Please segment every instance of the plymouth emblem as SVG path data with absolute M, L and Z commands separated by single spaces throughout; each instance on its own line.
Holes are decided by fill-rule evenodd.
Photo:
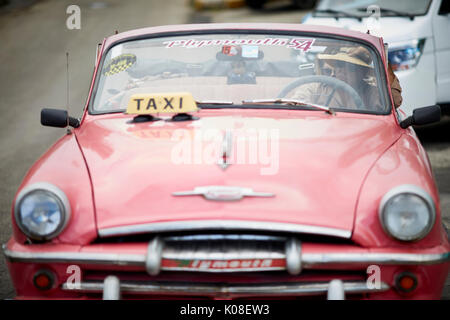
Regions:
M 225 186 L 204 186 L 195 188 L 191 191 L 182 191 L 173 193 L 174 196 L 185 196 L 202 195 L 205 199 L 209 200 L 222 201 L 233 201 L 240 200 L 244 197 L 272 197 L 275 195 L 271 193 L 255 192 L 250 188 L 248 188 Z
M 256 259 L 216 260 L 198 260 L 194 259 L 190 260 L 183 260 L 163 259 L 162 265 L 162 269 L 167 270 L 179 270 L 181 269 L 193 271 L 228 271 L 251 270 L 257 271 L 270 270 L 282 270 L 286 268 L 286 264 L 285 259 Z

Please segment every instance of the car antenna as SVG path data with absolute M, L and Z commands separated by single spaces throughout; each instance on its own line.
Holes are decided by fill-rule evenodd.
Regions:
M 71 134 L 71 131 L 69 125 L 69 52 L 66 52 L 66 86 L 67 84 L 66 91 L 66 100 L 67 118 L 67 134 Z

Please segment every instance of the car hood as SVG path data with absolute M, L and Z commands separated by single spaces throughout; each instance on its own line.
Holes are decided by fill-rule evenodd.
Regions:
M 315 111 L 294 111 L 242 110 L 238 112 L 226 110 L 201 110 L 201 119 L 195 121 L 177 122 L 159 121 L 133 124 L 127 116 L 89 116 L 76 132 L 78 140 L 87 163 L 92 181 L 98 230 L 125 226 L 149 224 L 156 222 L 203 220 L 248 220 L 264 222 L 277 222 L 333 228 L 348 231 L 352 230 L 357 199 L 363 180 L 376 159 L 400 136 L 391 116 L 374 116 L 340 113 L 334 116 Z M 232 186 L 251 188 L 256 192 L 271 193 L 273 197 L 248 197 L 235 201 L 211 201 L 200 195 L 174 196 L 173 192 L 188 191 L 201 186 Z M 230 165 L 224 169 L 217 162 L 227 141 L 231 141 Z

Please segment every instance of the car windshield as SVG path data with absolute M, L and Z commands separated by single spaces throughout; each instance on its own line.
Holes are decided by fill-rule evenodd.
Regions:
M 332 11 L 341 11 L 350 14 L 358 14 L 362 16 L 366 16 L 367 12 L 366 8 L 373 5 L 380 7 L 382 16 L 397 16 L 403 14 L 414 16 L 426 14 L 432 0 L 397 0 L 395 1 L 389 0 L 323 0 L 318 3 L 316 10 L 325 13 L 329 10 L 328 14 L 335 15 Z
M 190 92 L 200 107 L 233 108 L 245 105 L 247 108 L 257 107 L 258 103 L 251 101 L 266 100 L 262 105 L 272 108 L 294 101 L 297 108 L 322 107 L 360 112 L 386 114 L 390 109 L 390 105 L 385 98 L 385 83 L 381 79 L 379 58 L 370 47 L 357 42 L 320 37 L 309 37 L 292 35 L 250 34 L 208 34 L 187 36 L 163 37 L 130 41 L 115 45 L 107 53 L 99 69 L 96 84 L 96 93 L 90 108 L 93 113 L 117 112 L 126 109 L 128 102 L 133 94 Z

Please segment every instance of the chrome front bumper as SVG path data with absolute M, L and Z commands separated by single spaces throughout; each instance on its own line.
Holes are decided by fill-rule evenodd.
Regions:
M 106 270 L 110 270 L 114 267 L 112 272 L 129 269 L 140 272 L 145 270 L 149 275 L 156 276 L 162 271 L 232 272 L 239 272 L 285 270 L 294 276 L 306 269 L 351 270 L 363 270 L 369 265 L 431 265 L 449 263 L 450 253 L 442 246 L 425 250 L 409 250 L 409 254 L 392 250 L 368 249 L 340 245 L 300 243 L 297 239 L 292 238 L 285 242 L 285 247 L 251 251 L 247 250 L 224 252 L 219 250 L 195 251 L 178 251 L 166 244 L 157 237 L 148 244 L 128 245 L 92 245 L 84 247 L 78 246 L 38 245 L 22 245 L 12 241 L 7 245 L 3 245 L 3 253 L 13 269 L 15 263 L 48 264 L 53 263 L 60 264 L 79 265 L 83 268 L 102 270 L 104 265 Z M 175 283 L 156 281 L 135 281 L 121 280 L 112 274 L 103 280 L 81 281 L 75 288 L 63 283 L 61 289 L 67 292 L 103 293 L 104 299 L 118 299 L 123 294 L 173 295 L 194 296 L 203 295 L 228 298 L 233 297 L 327 295 L 329 299 L 343 299 L 346 294 L 359 294 L 381 292 L 389 290 L 389 285 L 383 282 L 378 288 L 372 288 L 364 281 L 341 281 L 337 279 L 329 282 L 309 282 L 254 284 L 206 283 Z M 185 261 L 218 261 L 232 267 L 234 259 L 248 259 L 252 261 L 262 261 L 268 259 L 283 261 L 283 265 L 278 265 L 273 268 L 242 268 L 214 269 L 189 267 Z M 185 265 L 174 267 L 166 263 L 180 260 Z
M 450 252 L 445 251 L 443 247 L 428 253 L 384 252 L 375 252 L 365 249 L 352 252 L 335 252 L 338 250 L 328 250 L 319 248 L 313 249 L 296 241 L 288 241 L 284 252 L 267 252 L 256 257 L 250 253 L 246 255 L 241 253 L 218 256 L 210 252 L 198 252 L 192 259 L 204 260 L 211 259 L 223 260 L 244 259 L 279 259 L 287 261 L 284 267 L 276 267 L 270 270 L 290 270 L 293 274 L 297 274 L 303 269 L 311 269 L 324 268 L 342 265 L 347 266 L 360 266 L 373 264 L 382 265 L 430 265 L 450 262 Z M 252 268 L 242 269 L 213 270 L 209 269 L 194 269 L 187 267 L 164 267 L 163 260 L 174 260 L 179 261 L 190 259 L 182 253 L 169 250 L 163 247 L 154 240 L 140 253 L 131 253 L 125 249 L 118 253 L 109 253 L 104 250 L 83 252 L 81 247 L 77 247 L 76 251 L 44 251 L 40 250 L 26 251 L 27 246 L 21 246 L 19 250 L 8 249 L 6 243 L 2 247 L 6 259 L 11 262 L 38 263 L 61 263 L 85 265 L 130 266 L 145 268 L 154 275 L 161 271 L 184 271 L 219 272 L 268 271 L 263 268 L 252 270 Z M 121 251 L 118 249 L 113 252 Z
M 79 284 L 76 288 L 72 288 L 68 284 L 64 284 L 62 289 L 66 291 L 72 291 L 86 293 L 102 293 L 105 300 L 115 300 L 120 299 L 122 293 L 127 294 L 162 295 L 173 295 L 190 296 L 213 295 L 224 298 L 231 297 L 244 297 L 275 296 L 279 297 L 286 296 L 314 296 L 326 295 L 329 300 L 340 300 L 344 299 L 346 294 L 358 294 L 388 291 L 389 287 L 386 283 L 382 282 L 379 288 L 372 288 L 368 286 L 366 282 L 360 281 L 343 282 L 340 280 L 333 280 L 328 283 L 310 283 L 278 284 L 238 285 L 202 284 L 197 283 L 185 284 L 166 284 L 154 282 L 154 283 L 121 282 L 116 276 L 107 276 L 103 282 L 99 281 L 83 282 Z

